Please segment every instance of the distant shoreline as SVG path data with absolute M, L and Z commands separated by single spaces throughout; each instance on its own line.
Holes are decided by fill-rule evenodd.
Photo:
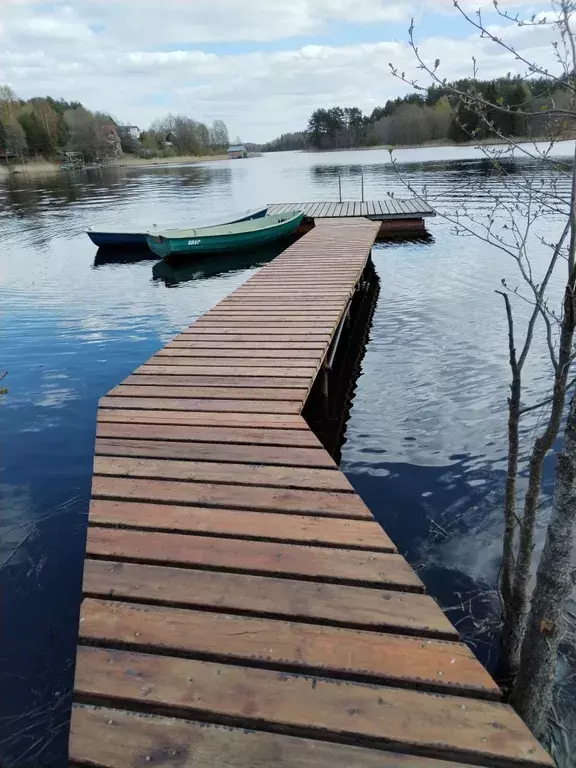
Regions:
M 391 151 L 409 149 L 442 148 L 473 147 L 479 146 L 482 147 L 499 146 L 509 144 L 507 140 L 497 138 L 487 141 L 480 141 L 470 140 L 463 142 L 448 142 L 442 139 L 418 144 L 385 145 L 365 146 L 325 149 L 326 150 L 314 149 L 301 150 L 306 153 L 320 153 L 325 154 L 352 151 L 365 151 L 380 150 Z M 549 138 L 545 137 L 514 137 L 512 141 L 516 144 L 525 144 L 545 142 L 549 142 Z M 576 134 L 568 136 L 564 136 L 554 142 L 556 144 L 576 139 Z
M 140 158 L 128 155 L 123 156 L 117 160 L 101 167 L 103 169 L 129 167 L 152 167 L 168 165 L 187 165 L 213 161 L 220 161 L 228 159 L 228 155 L 220 154 L 221 155 L 164 157 L 160 158 Z M 23 175 L 42 175 L 61 171 L 60 165 L 47 161 L 38 161 L 27 163 L 8 166 L 0 164 L 0 177 L 7 177 L 12 174 Z M 88 165 L 88 169 L 93 167 Z

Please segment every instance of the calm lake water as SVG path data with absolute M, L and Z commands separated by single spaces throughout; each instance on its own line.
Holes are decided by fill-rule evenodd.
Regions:
M 19 176 L 0 180 L 0 286 L 3 314 L 0 330 L 0 371 L 7 394 L 0 395 L 1 467 L 0 559 L 3 595 L 3 632 L 0 642 L 0 765 L 64 766 L 95 428 L 96 401 L 180 330 L 245 281 L 259 266 L 253 257 L 175 273 L 151 260 L 128 263 L 102 261 L 83 231 L 94 224 L 181 224 L 188 219 L 275 202 L 338 199 L 337 171 L 341 172 L 344 198 L 360 198 L 360 171 L 364 167 L 366 199 L 383 199 L 389 192 L 409 196 L 390 164 L 387 151 L 318 154 L 285 153 L 247 160 L 189 166 L 107 170 L 30 179 Z M 381 280 L 381 292 L 349 420 L 342 466 L 352 483 L 482 659 L 493 668 L 496 660 L 491 635 L 503 489 L 508 375 L 505 316 L 495 289 L 515 270 L 504 255 L 477 240 L 455 236 L 447 222 L 439 218 L 428 222 L 430 240 L 389 242 L 375 246 L 372 257 Z M 404 177 L 419 188 L 426 184 L 442 208 L 452 211 L 466 202 L 477 215 L 488 210 L 496 194 L 511 202 L 513 193 L 474 150 L 449 148 L 397 152 Z M 546 389 L 547 358 L 538 344 L 528 371 L 528 395 L 535 398 Z M 507 167 L 512 177 L 526 169 L 522 162 Z M 556 227 L 552 220 L 542 226 L 549 237 Z M 571 155 L 572 145 L 558 146 L 557 153 Z M 547 466 L 547 488 L 553 476 L 553 460 Z

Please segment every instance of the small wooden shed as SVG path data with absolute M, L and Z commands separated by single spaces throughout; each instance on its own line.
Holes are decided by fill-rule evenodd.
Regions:
M 228 149 L 228 155 L 229 159 L 240 159 L 248 157 L 248 153 L 246 147 L 243 145 L 231 145 Z

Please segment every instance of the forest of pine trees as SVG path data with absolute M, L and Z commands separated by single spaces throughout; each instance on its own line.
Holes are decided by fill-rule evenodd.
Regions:
M 572 137 L 575 127 L 561 122 L 551 126 L 547 110 L 553 106 L 566 109 L 570 103 L 570 93 L 543 78 L 527 80 L 517 77 L 506 77 L 488 81 L 459 80 L 451 84 L 451 90 L 436 85 L 424 92 L 414 93 L 387 101 L 383 107 L 376 107 L 370 115 L 365 115 L 356 107 L 316 109 L 310 117 L 307 128 L 300 132 L 286 134 L 262 146 L 263 151 L 310 149 L 326 150 L 353 147 L 415 145 L 436 142 L 456 143 L 502 136 L 525 137 L 538 137 L 555 130 L 561 136 Z M 451 91 L 454 87 L 463 94 L 472 90 L 483 95 L 487 102 L 508 107 L 506 112 L 493 109 L 486 115 L 479 115 L 477 110 L 468 110 L 465 97 L 457 98 Z M 540 113 L 528 121 L 523 115 L 525 111 Z

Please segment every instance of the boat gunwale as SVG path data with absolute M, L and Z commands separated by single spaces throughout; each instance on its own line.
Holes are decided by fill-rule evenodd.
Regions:
M 266 215 L 260 218 L 209 227 L 196 228 L 177 230 L 167 230 L 148 233 L 146 237 L 163 239 L 154 239 L 156 243 L 173 240 L 183 240 L 191 238 L 221 237 L 236 236 L 246 233 L 265 231 L 292 222 L 299 217 L 303 218 L 304 214 L 300 211 L 295 210 L 283 213 Z M 256 226 L 267 219 L 276 219 L 263 226 Z M 230 231 L 231 226 L 238 229 Z M 216 231 L 225 229 L 227 231 Z

